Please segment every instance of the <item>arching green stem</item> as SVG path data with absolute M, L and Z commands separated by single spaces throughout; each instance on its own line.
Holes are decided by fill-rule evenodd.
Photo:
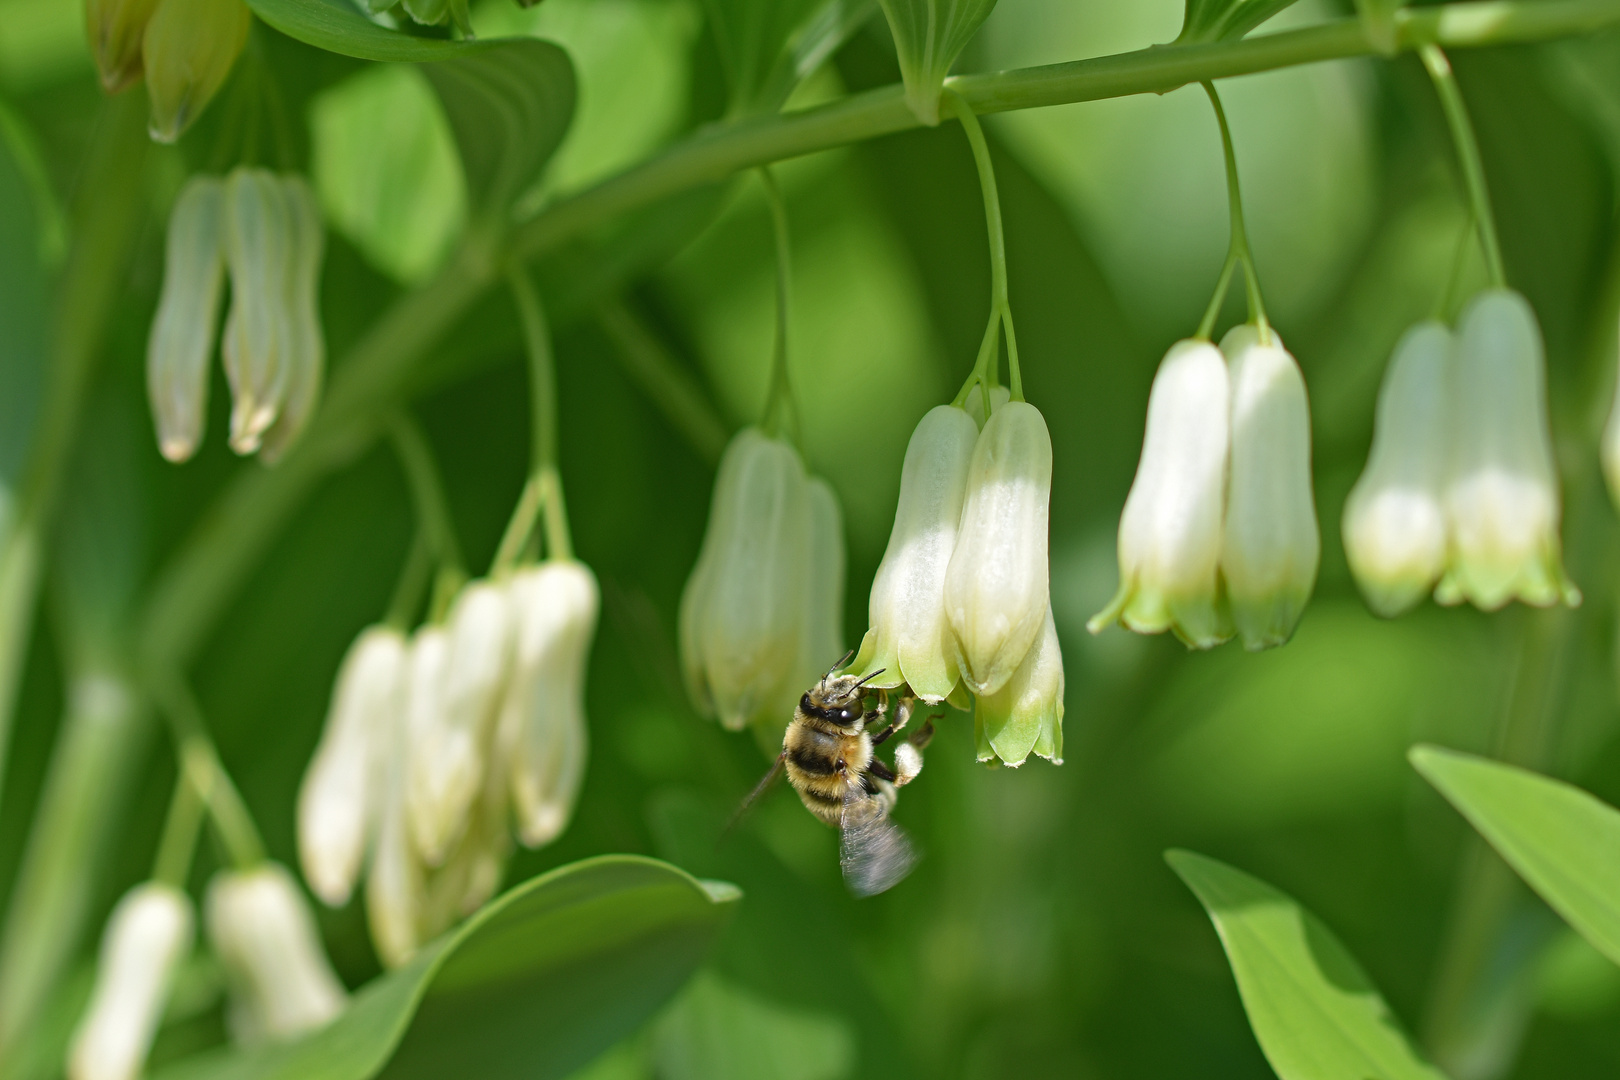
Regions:
M 183 890 L 190 872 L 196 841 L 204 810 L 204 802 L 196 788 L 183 773 L 177 777 L 151 876 L 154 880 Z
M 943 92 L 943 101 L 960 121 L 972 151 L 984 201 L 991 270 L 991 297 L 989 322 L 972 375 L 958 396 L 957 404 L 962 404 L 976 381 L 985 387 L 987 413 L 989 408 L 988 392 L 997 380 L 999 335 L 1004 329 L 1008 348 L 1009 388 L 1012 401 L 1024 401 L 1015 332 L 1009 306 L 1004 232 L 998 190 L 987 143 L 977 116 L 961 95 L 947 87 Z
M 265 860 L 265 848 L 250 813 L 220 760 L 194 696 L 182 677 L 173 671 L 152 673 L 151 688 L 169 724 L 176 748 L 181 780 L 193 786 L 233 864 L 239 869 L 251 868 Z
M 1212 82 L 1205 80 L 1202 84 L 1212 104 L 1221 135 L 1229 202 L 1230 236 L 1228 255 L 1215 294 L 1200 326 L 1198 337 L 1209 338 L 1235 266 L 1241 265 L 1244 271 L 1249 319 L 1259 327 L 1261 341 L 1269 341 L 1270 331 L 1244 220 L 1240 184 L 1233 141 L 1224 108 Z
M 763 430 L 772 435 L 785 435 L 802 448 L 802 431 L 797 403 L 792 390 L 788 361 L 788 338 L 791 321 L 791 249 L 789 225 L 785 204 L 780 188 L 768 167 L 758 169 L 772 217 L 776 263 L 776 317 L 770 382 L 762 423 Z
M 1420 47 L 1419 53 L 1435 87 L 1453 139 L 1491 284 L 1500 288 L 1506 284 L 1505 271 L 1479 149 L 1467 109 L 1448 59 L 1439 45 L 1425 44 Z
M 404 410 L 395 414 L 390 425 L 390 437 L 408 483 L 420 532 L 432 558 L 441 568 L 450 567 L 465 573 L 465 567 L 441 477 L 429 445 L 418 424 Z
M 536 513 L 543 516 L 548 554 L 554 558 L 572 558 L 573 551 L 560 475 L 558 471 L 558 413 L 555 367 L 549 329 L 541 300 L 526 271 L 519 267 L 509 273 L 509 283 L 520 318 L 528 361 L 531 398 L 532 452 L 530 477 L 497 556 L 497 567 L 503 572 L 513 566 L 526 546 Z M 526 516 L 529 524 L 520 526 L 519 519 Z

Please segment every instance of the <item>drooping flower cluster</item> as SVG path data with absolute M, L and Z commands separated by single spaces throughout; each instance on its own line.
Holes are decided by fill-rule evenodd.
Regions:
M 1311 482 L 1309 415 L 1303 376 L 1276 334 L 1245 323 L 1228 332 L 1218 349 L 1208 340 L 1192 339 L 1174 344 L 1160 364 L 1150 395 L 1142 455 L 1121 519 L 1118 544 L 1120 586 L 1110 604 L 1087 624 L 1095 634 L 1117 619 L 1136 632 L 1157 633 L 1169 629 L 1192 648 L 1210 648 L 1238 634 L 1250 650 L 1283 644 L 1292 634 L 1313 589 L 1321 550 Z
M 373 627 L 359 635 L 340 669 L 325 730 L 304 782 L 299 804 L 300 851 L 306 878 L 324 903 L 344 905 L 369 860 L 366 899 L 373 937 L 384 963 L 397 967 L 421 944 L 484 903 L 498 889 L 512 845 L 513 821 L 520 841 L 532 848 L 551 842 L 567 825 L 583 778 L 588 739 L 583 706 L 585 669 L 599 607 L 595 576 L 579 561 L 558 558 L 520 569 L 500 581 L 476 580 L 460 590 L 443 622 L 423 626 L 408 639 L 394 628 Z
M 1564 574 L 1561 558 L 1558 479 L 1546 412 L 1543 344 L 1534 312 L 1522 295 L 1502 287 L 1478 293 L 1463 311 L 1455 333 L 1434 320 L 1416 325 L 1398 343 L 1381 388 L 1374 438 L 1367 465 L 1345 505 L 1344 538 L 1349 564 L 1370 607 L 1388 617 L 1409 609 L 1431 590 L 1440 604 L 1470 603 L 1494 611 L 1515 598 L 1539 606 L 1579 603 L 1579 594 Z
M 870 595 L 868 630 L 852 670 L 872 676 L 869 685 L 887 690 L 903 686 L 928 703 L 949 699 L 964 706 L 975 697 L 979 757 L 1019 765 L 1033 752 L 1055 761 L 1061 759 L 1064 682 L 1061 655 L 1049 604 L 1048 515 L 1052 468 L 1051 441 L 1041 412 L 1024 401 L 1009 401 L 992 390 L 990 414 L 981 428 L 967 410 L 946 404 L 929 411 L 915 429 L 906 453 L 894 526 Z
M 203 110 L 222 85 L 246 43 L 252 13 L 242 0 L 86 0 L 86 20 L 93 54 L 106 92 L 118 93 L 145 76 L 151 105 L 150 134 L 157 142 L 174 142 Z
M 757 723 L 779 735 L 803 690 L 840 658 L 842 646 L 842 599 L 845 570 L 841 512 L 837 497 L 825 481 L 808 475 L 797 451 L 787 443 L 749 427 L 733 437 L 719 464 L 706 534 L 679 604 L 679 640 L 683 671 L 692 700 L 703 715 L 717 718 L 729 730 L 740 730 Z
M 161 453 L 172 462 L 184 461 L 194 453 L 203 435 L 218 307 L 227 270 L 232 298 L 220 344 L 233 401 L 228 444 L 240 455 L 261 451 L 268 462 L 278 459 L 293 444 L 316 409 L 324 377 L 325 347 L 317 308 L 324 235 L 315 197 L 302 177 L 240 167 L 223 179 L 198 175 L 188 182 L 175 203 L 169 223 L 163 289 L 148 343 L 148 389 Z

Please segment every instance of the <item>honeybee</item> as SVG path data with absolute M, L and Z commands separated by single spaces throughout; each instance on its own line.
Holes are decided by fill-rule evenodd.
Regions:
M 874 749 L 904 729 L 915 706 L 915 698 L 902 696 L 893 721 L 874 733 L 887 711 L 887 694 L 880 690 L 878 707 L 867 709 L 865 684 L 882 671 L 865 676 L 835 675 L 830 671 L 802 695 L 784 735 L 783 749 L 765 778 L 744 803 L 744 810 L 783 772 L 809 811 L 841 832 L 841 868 L 849 889 L 859 897 L 883 892 L 905 878 L 917 859 L 906 833 L 889 818 L 897 799 L 897 789 L 915 779 L 922 766 L 922 752 L 934 733 L 930 721 L 896 747 L 893 768 L 874 755 Z

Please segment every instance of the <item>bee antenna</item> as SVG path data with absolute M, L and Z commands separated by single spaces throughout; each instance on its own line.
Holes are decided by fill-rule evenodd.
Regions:
M 834 672 L 843 667 L 855 656 L 856 650 L 851 648 L 826 672 L 822 678 L 822 682 Z
M 857 689 L 878 676 L 884 673 L 885 669 L 880 668 L 867 675 L 858 681 L 851 689 Z

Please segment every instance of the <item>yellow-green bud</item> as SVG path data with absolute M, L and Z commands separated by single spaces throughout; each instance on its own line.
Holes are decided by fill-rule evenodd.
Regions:
M 167 231 L 164 278 L 159 305 L 151 327 L 148 346 L 148 390 L 161 454 L 172 463 L 186 460 L 193 454 L 204 432 L 209 378 L 208 365 L 213 352 L 215 328 L 224 275 L 223 184 L 215 177 L 195 176 L 184 186 L 172 209 Z
M 1049 604 L 1041 633 L 1011 679 L 996 693 L 979 696 L 975 712 L 980 761 L 998 757 L 1010 767 L 1020 766 L 1031 752 L 1061 764 L 1065 681 L 1061 651 Z
M 188 128 L 218 91 L 244 47 L 251 23 L 251 12 L 243 0 L 160 0 L 146 26 L 143 39 L 144 67 L 151 106 L 150 135 L 156 142 L 173 143 Z
M 142 40 L 158 0 L 86 0 L 85 9 L 87 31 L 92 52 L 104 89 L 109 93 L 118 93 L 140 79 L 143 71 Z

